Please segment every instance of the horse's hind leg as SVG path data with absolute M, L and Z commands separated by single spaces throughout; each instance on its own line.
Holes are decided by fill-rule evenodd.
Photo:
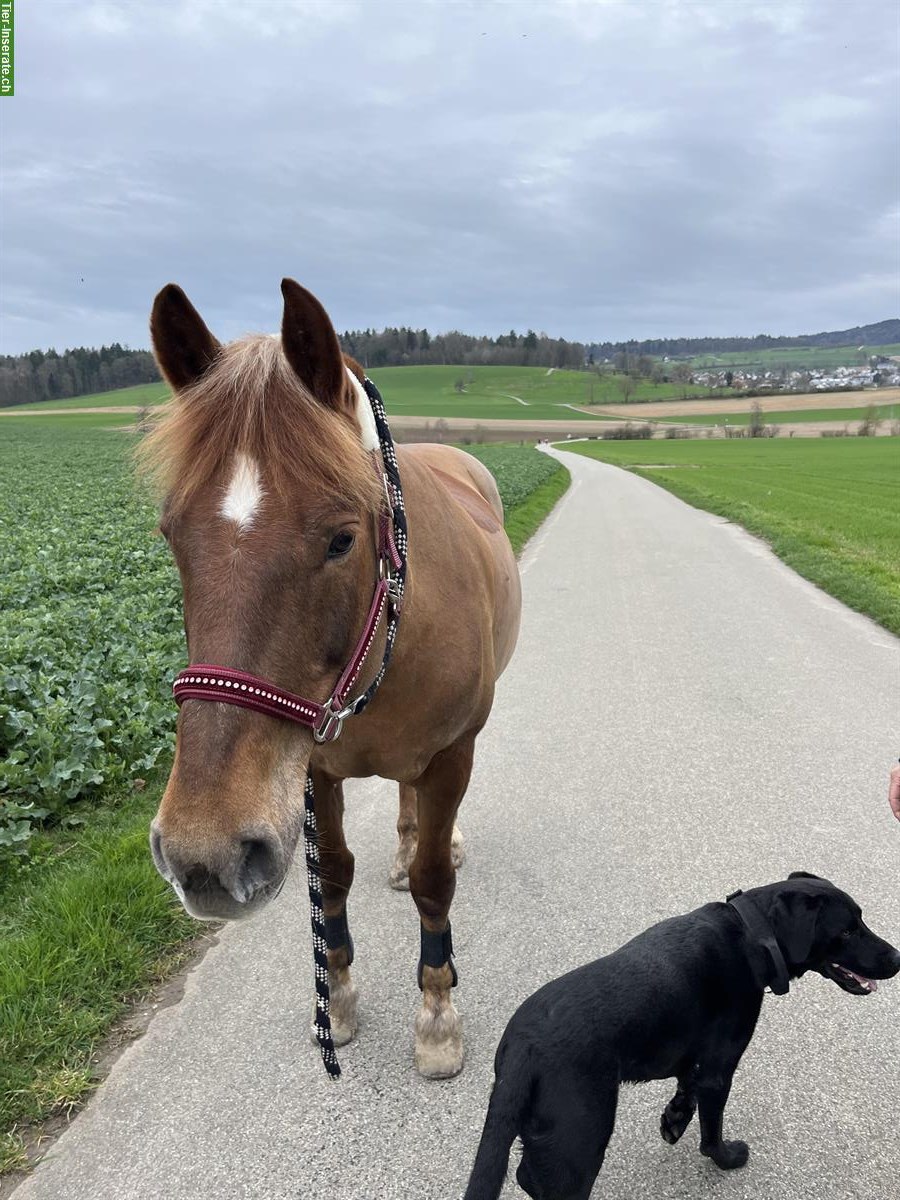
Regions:
M 328 948 L 328 969 L 330 996 L 330 1015 L 333 1039 L 336 1046 L 347 1044 L 357 1032 L 357 990 L 351 978 L 350 968 L 353 958 L 353 946 L 347 922 L 346 904 L 354 873 L 354 858 L 345 841 L 343 827 L 344 802 L 342 782 L 312 767 L 321 869 L 321 882 Z
M 446 1078 L 457 1074 L 462 1068 L 464 1055 L 461 1022 L 451 999 L 451 989 L 456 983 L 456 972 L 451 960 L 449 912 L 455 888 L 455 870 L 452 858 L 452 842 L 455 816 L 469 781 L 474 749 L 474 735 L 467 735 L 435 756 L 416 784 L 418 804 L 418 840 L 416 853 L 409 870 L 410 888 L 420 915 L 422 942 L 418 976 L 424 999 L 416 1023 L 416 1063 L 420 1072 L 428 1078 Z
M 404 891 L 409 890 L 409 867 L 416 853 L 418 830 L 417 799 L 415 788 L 411 785 L 401 783 L 399 789 L 399 812 L 397 826 L 399 844 L 390 872 L 389 881 L 392 888 Z M 457 824 L 454 823 L 451 841 L 451 857 L 454 868 L 458 869 L 464 863 L 465 853 L 463 836 Z
M 392 888 L 405 891 L 409 890 L 409 868 L 416 852 L 418 828 L 417 797 L 415 788 L 402 782 L 399 786 L 399 812 L 397 826 L 399 844 L 390 873 L 389 881 Z

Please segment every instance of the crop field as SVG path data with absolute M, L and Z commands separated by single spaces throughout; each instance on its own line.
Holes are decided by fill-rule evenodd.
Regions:
M 695 356 L 689 360 L 694 367 L 716 367 L 753 366 L 769 369 L 787 367 L 803 370 L 808 369 L 865 365 L 873 355 L 900 356 L 900 343 L 877 346 L 865 346 L 861 350 L 854 346 L 787 347 L 764 350 L 725 352 Z
M 564 448 L 633 470 L 697 507 L 722 515 L 764 538 L 776 553 L 794 569 L 849 606 L 867 614 L 896 634 L 900 634 L 900 469 L 900 443 L 895 438 L 817 440 L 671 441 L 567 444 Z
M 388 415 L 410 415 L 437 418 L 552 420 L 557 419 L 589 419 L 589 415 L 566 406 L 619 403 L 624 399 L 617 376 L 584 371 L 554 370 L 532 367 L 508 367 L 409 366 L 375 369 L 369 373 L 383 394 Z M 158 383 L 62 400 L 17 406 L 14 412 L 142 406 L 164 403 L 169 393 L 166 384 Z M 654 384 L 642 379 L 628 398 L 632 401 L 665 401 L 683 396 L 681 384 Z M 705 396 L 710 389 L 690 386 L 691 395 Z M 463 381 L 465 391 L 458 392 L 456 382 Z

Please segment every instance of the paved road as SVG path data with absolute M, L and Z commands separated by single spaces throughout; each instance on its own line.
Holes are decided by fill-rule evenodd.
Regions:
M 190 977 L 183 1002 L 160 1013 L 15 1200 L 407 1200 L 459 1198 L 480 1132 L 496 1041 L 516 1004 L 547 978 L 610 949 L 657 919 L 802 867 L 834 878 L 859 897 L 875 930 L 900 937 L 900 832 L 885 803 L 887 769 L 898 750 L 900 643 L 798 579 L 749 536 L 625 472 L 567 455 L 574 486 L 524 557 L 525 617 L 520 649 L 500 688 L 462 817 L 469 848 L 453 914 L 468 1044 L 468 1067 L 456 1082 L 427 1083 L 411 1064 L 418 926 L 410 898 L 387 889 L 393 840 L 394 789 L 375 780 L 348 787 L 349 837 L 357 853 L 357 885 L 350 905 L 362 998 L 362 1036 L 342 1053 L 345 1079 L 329 1085 L 306 1035 L 310 991 L 306 899 L 298 879 L 256 923 L 230 928 Z M 674 1150 L 656 1132 L 666 1085 L 626 1089 L 597 1196 L 662 1200 L 883 1200 L 896 1195 L 900 1101 L 900 984 L 886 984 L 875 997 L 856 1000 L 816 977 L 802 980 L 786 998 L 767 998 L 759 1030 L 738 1075 L 727 1115 L 727 1131 L 752 1143 L 751 1166 L 725 1177 L 697 1154 L 695 1126 Z

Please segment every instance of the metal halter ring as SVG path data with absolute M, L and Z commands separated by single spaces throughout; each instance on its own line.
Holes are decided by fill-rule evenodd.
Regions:
M 335 740 L 340 736 L 344 720 L 354 713 L 355 709 L 352 703 L 336 712 L 332 707 L 333 699 L 325 707 L 321 723 L 312 730 L 315 743 L 322 744 Z

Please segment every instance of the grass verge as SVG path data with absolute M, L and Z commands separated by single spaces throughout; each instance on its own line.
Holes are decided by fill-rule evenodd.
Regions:
M 900 636 L 900 547 L 896 516 L 900 502 L 900 474 L 897 470 L 898 442 L 895 438 L 822 439 L 596 443 L 565 444 L 565 449 L 631 469 L 693 505 L 725 517 L 766 540 L 774 552 L 793 569 L 848 606 L 873 618 L 890 631 Z
M 8 874 L 0 891 L 0 1173 L 23 1167 L 19 1127 L 71 1112 L 87 1097 L 96 1080 L 91 1056 L 127 1005 L 183 962 L 185 944 L 197 936 L 197 925 L 187 917 L 156 873 L 147 848 L 147 827 L 158 802 L 158 787 L 117 807 L 92 808 L 89 822 L 75 836 L 70 828 L 41 835 L 41 845 L 30 866 Z
M 81 808 L 85 825 L 37 834 L 29 865 L 10 869 L 0 886 L 0 1176 L 27 1168 L 26 1135 L 40 1122 L 76 1111 L 98 1082 L 94 1056 L 116 1021 L 134 1001 L 183 964 L 198 931 L 154 869 L 147 847 L 147 831 L 162 785 L 158 781 L 144 792 L 110 804 Z M 530 448 L 471 447 L 500 478 L 506 472 L 503 489 L 508 499 L 506 527 L 517 555 L 569 486 L 569 473 L 563 466 Z

